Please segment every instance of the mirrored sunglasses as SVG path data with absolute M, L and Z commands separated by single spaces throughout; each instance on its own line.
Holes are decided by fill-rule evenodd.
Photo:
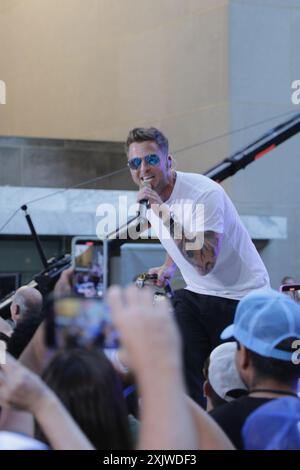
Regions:
M 148 155 L 142 158 L 138 157 L 135 157 L 129 160 L 127 164 L 131 170 L 137 170 L 141 165 L 143 158 L 147 164 L 147 165 L 154 166 L 158 165 L 160 162 L 160 158 L 159 156 L 155 154 L 150 154 L 152 155 Z

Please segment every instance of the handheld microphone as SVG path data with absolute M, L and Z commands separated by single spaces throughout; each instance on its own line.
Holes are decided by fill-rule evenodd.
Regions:
M 149 207 L 149 201 L 146 199 L 141 199 L 143 200 L 139 201 L 139 215 L 140 223 L 143 223 L 147 221 L 146 214 Z M 142 185 L 151 189 L 151 185 L 149 181 L 144 181 Z

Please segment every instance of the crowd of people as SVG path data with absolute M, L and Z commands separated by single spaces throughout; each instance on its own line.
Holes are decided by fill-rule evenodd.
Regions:
M 41 449 L 88 449 L 123 450 L 140 449 L 197 450 L 272 449 L 300 449 L 298 380 L 300 376 L 300 305 L 284 293 L 271 290 L 268 273 L 238 215 L 232 203 L 221 186 L 203 176 L 175 171 L 166 138 L 159 130 L 137 128 L 130 131 L 126 144 L 126 155 L 133 180 L 139 187 L 136 201 L 147 206 L 144 230 L 152 226 L 166 251 L 166 260 L 162 266 L 149 268 L 149 273 L 157 275 L 156 285 L 162 286 L 171 280 L 177 266 L 185 280 L 186 288 L 176 291 L 173 300 L 165 298 L 155 303 L 152 288 L 110 286 L 105 297 L 112 324 L 105 327 L 117 334 L 119 346 L 113 349 L 104 348 L 103 335 L 88 320 L 91 316 L 91 300 L 74 298 L 72 284 L 75 276 L 71 267 L 62 273 L 51 295 L 43 299 L 38 291 L 29 287 L 19 289 L 12 300 L 10 321 L 0 319 L 1 342 L 5 341 L 7 349 L 0 371 L 0 448 Z M 80 331 L 87 330 L 87 335 L 79 335 L 73 319 L 80 311 Z M 63 303 L 66 298 L 73 298 L 73 302 Z
M 30 340 L 26 331 L 24 345 L 17 360 L 7 351 L 6 363 L 0 366 L 0 448 L 35 449 L 103 449 L 107 450 L 154 449 L 281 449 L 300 448 L 299 421 L 300 405 L 297 390 L 300 367 L 300 306 L 286 295 L 272 290 L 259 290 L 249 294 L 239 302 L 233 323 L 222 332 L 222 339 L 232 339 L 215 348 L 207 359 L 204 372 L 203 395 L 207 400 L 206 411 L 188 396 L 183 373 L 182 342 L 169 300 L 165 299 L 157 304 L 153 303 L 153 291 L 149 288 L 139 289 L 132 285 L 125 289 L 113 285 L 108 291 L 107 300 L 115 327 L 120 333 L 120 346 L 112 356 L 98 347 L 69 345 L 54 351 L 47 346 L 47 311 L 41 307 L 40 312 L 27 310 L 26 315 L 39 319 L 39 326 L 32 331 Z M 71 269 L 64 271 L 54 291 L 59 298 L 59 292 L 71 292 L 72 273 Z M 132 383 L 137 405 L 133 406 L 125 393 Z M 23 288 L 22 295 L 32 297 L 31 288 Z M 14 331 L 7 342 L 13 339 Z

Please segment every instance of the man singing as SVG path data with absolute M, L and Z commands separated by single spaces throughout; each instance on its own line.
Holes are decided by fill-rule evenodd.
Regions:
M 237 211 L 221 186 L 203 175 L 176 171 L 172 167 L 172 157 L 169 153 L 168 140 L 157 128 L 136 128 L 130 131 L 126 143 L 126 153 L 132 178 L 138 187 L 137 201 L 149 201 L 146 216 L 167 253 L 163 266 L 150 268 L 149 272 L 158 274 L 157 284 L 161 286 L 174 275 L 177 265 L 187 286 L 175 292 L 173 306 L 183 340 L 186 378 L 189 392 L 193 399 L 204 406 L 205 402 L 202 393 L 202 373 L 203 363 L 210 353 L 220 342 L 220 333 L 228 325 L 232 323 L 238 301 L 252 290 L 269 286 L 269 278 L 265 267 L 238 215 Z

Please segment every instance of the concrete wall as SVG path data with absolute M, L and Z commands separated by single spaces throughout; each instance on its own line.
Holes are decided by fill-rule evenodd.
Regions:
M 139 125 L 155 125 L 161 127 L 170 137 L 172 150 L 181 149 L 228 130 L 228 0 L 0 0 L 0 78 L 7 84 L 7 104 L 0 107 L 0 135 L 124 142 L 129 128 Z M 205 170 L 227 154 L 227 140 L 223 139 L 214 143 L 177 153 L 178 168 L 197 171 Z
M 291 104 L 291 82 L 300 78 L 299 31 L 300 0 L 130 0 L 0 0 L 0 79 L 7 84 L 7 103 L 0 106 L 0 135 L 33 137 L 60 140 L 62 147 L 49 148 L 50 142 L 24 150 L 23 144 L 2 146 L 1 167 L 1 184 L 26 185 L 32 179 L 34 185 L 59 186 L 70 176 L 74 182 L 89 178 L 95 168 L 101 173 L 124 165 L 121 153 L 100 152 L 100 142 L 116 143 L 120 150 L 129 128 L 138 125 L 155 125 L 162 128 L 170 138 L 179 170 L 204 171 L 284 119 L 283 114 L 291 111 L 300 112 L 300 107 Z M 243 216 L 261 216 L 267 227 L 270 215 L 279 220 L 278 233 L 285 235 L 260 244 L 263 258 L 270 272 L 273 286 L 277 287 L 282 276 L 288 274 L 300 278 L 300 222 L 298 212 L 299 190 L 298 177 L 299 173 L 298 150 L 300 137 L 296 136 L 226 182 L 225 186 Z M 209 141 L 215 136 L 269 119 L 269 121 L 226 138 Z M 82 145 L 91 145 L 94 141 L 97 149 L 90 147 L 89 158 L 81 158 Z M 126 189 L 129 182 L 122 180 L 116 186 Z
M 228 140 L 222 139 L 201 146 L 197 143 L 228 131 L 229 114 L 228 93 L 228 0 L 0 0 L 0 79 L 6 83 L 6 105 L 0 105 L 0 184 L 6 195 L 3 201 L 0 217 L 1 225 L 20 204 L 17 200 L 23 190 L 25 200 L 31 187 L 33 192 L 75 185 L 83 181 L 106 174 L 124 166 L 123 143 L 129 129 L 135 126 L 157 126 L 167 133 L 179 169 L 198 171 L 206 170 L 228 154 Z M 28 239 L 4 238 L 3 233 L 17 233 L 12 229 L 25 221 L 19 212 L 1 234 L 0 246 L 3 271 L 23 271 L 23 281 L 39 269 L 34 246 Z M 84 184 L 82 188 L 121 189 L 133 189 L 127 172 L 94 185 Z M 34 205 L 30 210 L 39 233 L 48 233 L 40 230 L 40 223 L 46 219 L 52 208 L 58 222 L 53 200 L 43 200 L 40 217 Z M 55 248 L 51 241 L 43 240 L 48 254 L 66 251 L 63 247 Z M 83 196 L 72 202 L 81 208 L 87 196 L 87 189 Z M 78 216 L 78 210 L 69 216 L 68 223 Z M 68 217 L 66 213 L 59 227 L 64 227 Z M 7 185 L 12 187 L 5 191 Z
M 0 137 L 0 182 L 0 186 L 45 187 L 61 188 L 72 187 L 81 184 L 80 188 L 99 189 L 117 189 L 121 190 L 136 189 L 126 165 L 126 160 L 123 143 L 113 142 L 104 142 L 57 139 L 6 137 Z M 110 177 L 102 177 L 111 173 Z M 100 178 L 93 182 L 96 177 Z
M 293 112 L 300 112 L 300 106 L 293 105 L 291 101 L 292 90 L 291 85 L 292 81 L 300 78 L 300 57 L 299 53 L 300 35 L 300 2 L 296 0 L 232 0 L 230 4 L 229 17 L 230 43 L 230 102 L 231 130 L 243 128 L 264 120 L 269 121 L 260 125 L 233 135 L 231 139 L 231 148 L 232 152 L 252 141 L 261 134 L 288 118 L 284 113 Z M 300 195 L 299 176 L 300 172 L 299 153 L 300 135 L 297 135 L 231 178 L 229 191 L 241 214 L 264 216 L 278 216 L 286 219 L 287 232 L 286 237 L 268 242 L 261 253 L 270 273 L 273 286 L 277 288 L 283 275 L 291 275 L 300 280 L 300 226 L 299 205 Z M 274 116 L 278 118 L 270 120 Z

